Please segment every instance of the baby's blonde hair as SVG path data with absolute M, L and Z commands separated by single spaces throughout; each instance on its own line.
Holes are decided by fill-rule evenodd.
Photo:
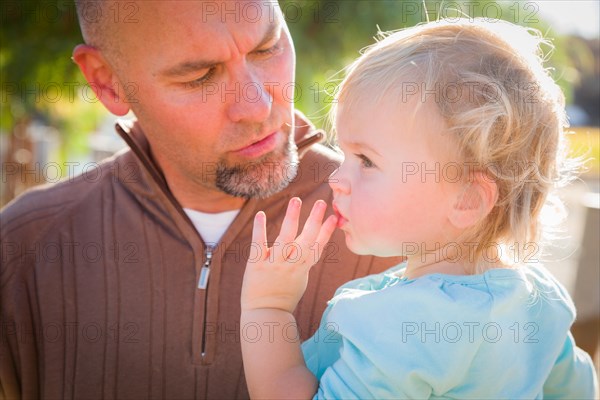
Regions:
M 537 31 L 502 21 L 490 22 L 481 19 L 437 21 L 382 35 L 379 41 L 366 49 L 361 57 L 348 67 L 346 76 L 340 86 L 332 112 L 334 124 L 339 102 L 345 112 L 358 112 L 356 104 L 394 99 L 405 102 L 409 93 L 428 99 L 433 98 L 448 128 L 446 133 L 456 145 L 462 165 L 481 170 L 497 183 L 498 199 L 492 211 L 466 234 L 476 244 L 475 263 L 479 262 L 486 247 L 492 245 L 511 246 L 514 242 L 522 249 L 528 243 L 538 243 L 541 232 L 539 215 L 553 186 L 568 179 L 564 161 L 564 128 L 567 124 L 564 108 L 564 96 L 543 65 L 542 45 L 549 45 Z

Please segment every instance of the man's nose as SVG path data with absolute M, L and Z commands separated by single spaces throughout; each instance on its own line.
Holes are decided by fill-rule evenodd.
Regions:
M 262 80 L 258 79 L 258 75 L 246 69 L 236 75 L 236 80 L 231 82 L 225 90 L 224 99 L 228 104 L 227 108 L 230 120 L 234 122 L 263 122 L 270 116 L 273 99 L 273 95 L 266 88 Z

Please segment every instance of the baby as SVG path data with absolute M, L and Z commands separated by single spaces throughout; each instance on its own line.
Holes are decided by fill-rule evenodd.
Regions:
M 292 198 L 274 248 L 267 247 L 265 213 L 256 214 L 253 237 L 254 253 L 250 255 L 243 283 L 241 327 L 256 326 L 260 334 L 241 338 L 246 378 L 252 398 L 511 398 L 593 398 L 598 386 L 590 357 L 576 347 L 569 330 L 576 313 L 566 290 L 537 262 L 542 228 L 540 216 L 552 187 L 568 178 L 563 155 L 564 100 L 561 91 L 542 66 L 539 36 L 511 23 L 457 20 L 432 22 L 390 34 L 366 50 L 349 68 L 332 111 L 334 126 L 345 160 L 330 179 L 335 214 L 323 221 L 327 204 L 318 200 L 299 235 L 300 198 Z M 406 262 L 381 274 L 355 280 L 339 288 L 325 312 L 317 334 L 301 345 L 292 313 L 305 290 L 315 253 L 320 254 L 336 226 L 345 233 L 347 246 L 357 254 L 406 257 Z

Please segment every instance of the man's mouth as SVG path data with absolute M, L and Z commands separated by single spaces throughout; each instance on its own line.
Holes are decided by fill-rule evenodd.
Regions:
M 275 149 L 279 141 L 279 137 L 281 136 L 279 131 L 275 131 L 259 140 L 237 150 L 233 151 L 234 154 L 250 158 L 256 158 L 261 156 Z

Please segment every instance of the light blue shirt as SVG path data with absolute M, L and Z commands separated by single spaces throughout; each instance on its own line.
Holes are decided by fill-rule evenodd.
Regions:
M 307 365 L 320 381 L 316 398 L 337 399 L 361 398 L 392 399 L 405 398 L 417 399 L 440 398 L 473 399 L 538 399 L 545 398 L 592 399 L 597 387 L 596 377 L 590 357 L 575 345 L 569 330 L 575 316 L 574 306 L 565 289 L 542 267 L 526 267 L 519 269 L 493 269 L 479 275 L 461 276 L 433 274 L 410 280 L 399 279 L 405 265 L 401 264 L 383 273 L 352 281 L 339 288 L 325 311 L 318 332 L 301 346 Z

